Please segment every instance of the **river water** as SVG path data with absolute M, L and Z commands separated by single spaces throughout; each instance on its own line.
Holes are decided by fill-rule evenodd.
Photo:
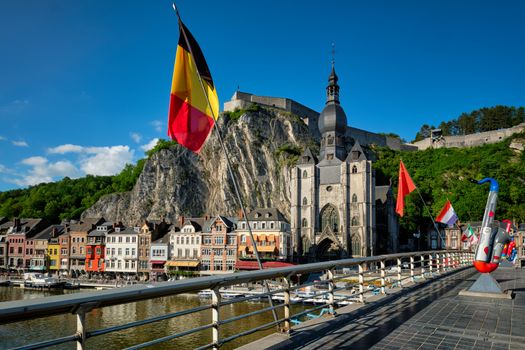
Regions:
M 87 330 L 91 331 L 187 309 L 210 303 L 210 299 L 203 299 L 194 294 L 184 294 L 179 296 L 166 297 L 96 309 L 86 315 Z M 206 310 L 201 312 L 130 329 L 91 338 L 87 340 L 88 349 L 120 349 L 211 323 L 211 310 Z M 76 315 L 68 314 L 9 324 L 0 326 L 0 349 L 6 349 L 52 338 L 70 335 L 76 333 Z M 149 347 L 149 349 L 192 349 L 207 344 L 211 342 L 211 328 L 174 340 Z M 221 338 L 273 321 L 272 312 L 266 312 L 221 326 Z M 33 291 L 12 287 L 0 287 L 0 301 L 6 301 L 38 298 L 66 293 L 73 293 L 78 291 L 57 291 L 51 292 Z M 226 319 L 237 315 L 255 311 L 269 305 L 263 302 L 242 302 L 221 307 L 220 311 L 221 319 Z M 276 331 L 276 327 L 239 338 L 224 345 L 221 349 L 232 349 Z M 52 349 L 76 349 L 75 343 L 67 343 Z M 304 305 L 293 305 L 291 314 L 304 310 Z M 282 308 L 278 308 L 279 319 L 283 317 Z

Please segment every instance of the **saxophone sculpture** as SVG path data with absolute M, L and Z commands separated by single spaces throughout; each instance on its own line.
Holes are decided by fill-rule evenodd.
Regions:
M 474 260 L 474 267 L 481 273 L 489 273 L 498 268 L 503 251 L 505 245 L 511 243 L 511 235 L 512 225 L 510 221 L 506 220 L 502 222 L 502 226 L 494 222 L 495 211 L 496 207 L 499 188 L 498 182 L 492 178 L 485 178 L 479 181 L 471 180 L 475 183 L 480 185 L 485 183 L 490 182 L 490 188 L 483 218 L 479 241 Z

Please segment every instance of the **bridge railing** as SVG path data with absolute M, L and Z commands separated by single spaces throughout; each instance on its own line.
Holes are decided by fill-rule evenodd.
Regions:
M 139 349 L 207 330 L 211 331 L 211 342 L 197 349 L 211 348 L 215 349 L 235 339 L 276 326 L 280 331 L 289 332 L 293 323 L 299 323 L 306 318 L 319 317 L 311 312 L 335 314 L 338 307 L 357 302 L 364 303 L 371 297 L 382 294 L 394 288 L 402 288 L 410 283 L 416 283 L 454 269 L 462 268 L 472 263 L 472 253 L 459 251 L 425 251 L 348 259 L 306 264 L 289 267 L 234 273 L 225 275 L 204 277 L 145 285 L 138 285 L 102 291 L 70 294 L 29 300 L 13 301 L 0 303 L 0 324 L 10 323 L 62 314 L 74 313 L 78 322 L 76 334 L 26 345 L 16 349 L 38 349 L 75 341 L 78 349 L 85 349 L 87 339 L 140 326 L 209 310 L 213 322 L 129 347 L 129 349 Z M 190 292 L 197 292 L 208 289 L 212 292 L 210 304 L 96 330 L 87 330 L 86 325 L 86 313 L 98 308 Z M 223 299 L 219 289 L 247 283 L 257 283 L 266 280 L 279 280 L 279 287 L 256 294 L 232 299 Z M 221 307 L 258 298 L 272 298 L 282 303 L 228 318 L 221 318 Z M 263 313 L 274 313 L 274 320 L 226 337 L 221 337 L 221 326 L 227 324 L 240 321 Z M 315 306 L 292 315 L 291 304 L 309 300 Z M 300 276 L 318 272 L 325 276 L 322 280 L 300 282 Z M 313 285 L 315 292 L 304 291 Z

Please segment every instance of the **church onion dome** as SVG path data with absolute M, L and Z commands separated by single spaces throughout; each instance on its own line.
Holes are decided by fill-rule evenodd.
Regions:
M 339 87 L 337 83 L 338 78 L 335 72 L 335 69 L 332 65 L 332 70 L 328 79 L 329 83 L 327 87 L 327 98 L 326 105 L 320 115 L 318 123 L 319 131 L 322 133 L 334 131 L 341 134 L 345 134 L 347 127 L 347 120 L 345 112 L 339 103 Z

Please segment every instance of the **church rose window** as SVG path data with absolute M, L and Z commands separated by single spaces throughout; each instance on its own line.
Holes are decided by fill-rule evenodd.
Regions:
M 338 215 L 337 210 L 333 205 L 329 204 L 325 206 L 321 212 L 321 221 L 321 230 L 324 230 L 325 227 L 328 226 L 335 232 L 339 231 L 338 230 L 339 224 L 339 219 Z

